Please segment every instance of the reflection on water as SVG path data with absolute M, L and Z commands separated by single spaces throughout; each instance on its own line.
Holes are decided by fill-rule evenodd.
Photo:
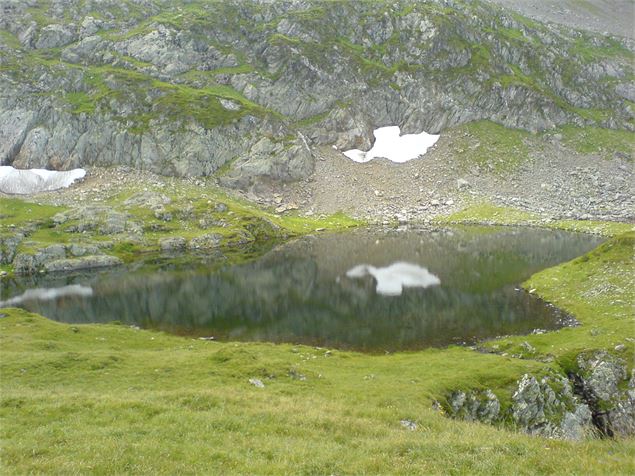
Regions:
M 398 262 L 386 267 L 379 268 L 369 265 L 358 265 L 346 272 L 346 276 L 350 278 L 362 278 L 368 275 L 373 276 L 377 282 L 376 293 L 389 296 L 398 296 L 402 294 L 404 287 L 416 287 L 425 288 L 440 284 L 440 280 L 437 276 L 433 275 L 425 268 L 414 264 L 402 262 Z
M 0 301 L 0 307 L 12 307 L 19 306 L 25 303 L 36 301 L 50 301 L 69 296 L 78 296 L 87 297 L 92 296 L 93 293 L 92 288 L 76 284 L 72 284 L 56 288 L 40 288 L 28 289 L 22 294 L 11 298 L 5 301 Z
M 348 233 L 303 238 L 286 244 L 247 264 L 212 267 L 192 261 L 186 265 L 109 270 L 96 274 L 39 277 L 4 282 L 0 297 L 5 301 L 24 293 L 27 288 L 57 288 L 74 284 L 92 288 L 92 295 L 63 295 L 50 300 L 22 300 L 16 304 L 56 320 L 75 323 L 116 321 L 188 335 L 208 336 L 228 340 L 254 340 L 301 343 L 373 351 L 423 348 L 510 334 L 528 333 L 537 328 L 552 329 L 559 326 L 560 312 L 516 287 L 534 272 L 580 255 L 596 246 L 600 240 L 594 237 L 556 231 L 506 228 L 437 230 L 437 232 L 360 230 Z

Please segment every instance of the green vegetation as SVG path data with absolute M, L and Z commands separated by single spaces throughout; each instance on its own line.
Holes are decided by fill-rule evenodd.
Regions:
M 476 166 L 503 176 L 520 165 L 528 159 L 530 150 L 538 150 L 544 146 L 544 140 L 555 134 L 561 134 L 563 145 L 577 152 L 587 154 L 596 154 L 606 159 L 614 158 L 616 153 L 620 153 L 629 160 L 635 143 L 635 133 L 630 131 L 609 129 L 589 126 L 582 127 L 571 125 L 567 125 L 535 135 L 521 129 L 511 129 L 489 121 L 482 120 L 468 123 L 454 129 L 454 137 L 451 147 L 455 151 L 454 158 L 460 166 L 466 169 Z M 599 115 L 603 111 L 597 111 Z
M 38 223 L 49 219 L 64 208 L 46 204 L 38 203 L 30 203 L 20 199 L 10 198 L 0 198 L 0 227 L 5 228 L 13 228 L 17 226 L 21 226 L 28 223 Z
M 133 261 L 148 253 L 156 253 L 160 250 L 159 241 L 164 238 L 179 237 L 188 240 L 210 234 L 215 234 L 221 237 L 220 249 L 238 259 L 243 254 L 250 255 L 252 248 L 266 244 L 270 246 L 282 239 L 319 231 L 337 231 L 363 224 L 340 213 L 329 216 L 311 217 L 302 217 L 289 213 L 280 215 L 264 210 L 245 200 L 231 196 L 216 186 L 197 187 L 185 184 L 174 178 L 169 192 L 157 187 L 146 187 L 157 193 L 165 194 L 171 201 L 159 214 L 145 206 L 126 204 L 126 200 L 138 194 L 140 190 L 133 188 L 126 188 L 115 193 L 89 221 L 67 208 L 29 203 L 17 198 L 0 198 L 0 237 L 10 236 L 21 230 L 27 236 L 18 247 L 18 253 L 33 254 L 49 245 L 59 243 L 93 244 L 103 242 L 111 242 L 110 247 L 104 252 L 117 256 L 126 262 Z M 121 223 L 121 230 L 104 235 L 103 230 L 112 219 Z M 57 223 L 52 219 L 56 214 L 71 213 L 70 217 Z M 130 234 L 130 229 L 140 229 L 142 233 Z
M 610 57 L 620 57 L 632 61 L 634 57 L 633 53 L 621 43 L 617 40 L 613 38 L 603 38 L 601 46 L 594 41 L 590 35 L 584 34 L 573 43 L 569 50 L 570 55 L 577 57 L 587 64 Z
M 528 158 L 529 149 L 524 141 L 530 136 L 528 132 L 516 129 L 510 129 L 490 121 L 474 121 L 458 128 L 457 137 L 452 147 L 457 152 L 455 158 L 461 166 L 466 168 L 476 165 L 486 168 L 498 174 L 504 174 L 512 170 Z
M 531 437 L 486 425 L 453 421 L 431 408 L 433 403 L 455 388 L 493 388 L 507 404 L 510 390 L 521 373 L 531 372 L 537 375 L 569 369 L 575 354 L 588 349 L 613 346 L 632 334 L 633 320 L 628 303 L 633 301 L 631 252 L 635 237 L 628 235 L 611 240 L 588 255 L 535 275 L 527 283 L 546 299 L 574 313 L 584 325 L 551 333 L 492 341 L 485 345 L 492 355 L 456 347 L 378 356 L 291 345 L 204 342 L 116 325 L 63 325 L 20 310 L 3 308 L 0 321 L 1 383 L 0 415 L 4 470 L 20 473 L 39 472 L 58 474 L 73 472 L 171 474 L 181 472 L 340 474 L 505 474 L 513 467 L 521 474 L 588 473 L 626 474 L 635 471 L 635 446 L 632 440 L 594 440 L 576 443 Z M 518 345 L 526 340 L 537 349 L 535 355 L 525 356 Z M 403 428 L 399 420 L 412 420 L 419 426 L 414 432 Z M 257 388 L 248 382 L 251 377 L 261 379 L 266 388 Z M 621 356 L 632 362 L 632 346 Z
M 582 128 L 570 125 L 560 127 L 559 130 L 563 136 L 565 145 L 581 153 L 596 153 L 601 155 L 605 158 L 612 158 L 615 152 L 622 152 L 627 157 L 631 157 L 635 143 L 635 133 L 629 131 L 598 128 L 594 127 L 588 127 Z
M 619 344 L 626 344 L 626 348 L 620 355 L 632 368 L 635 346 L 624 339 L 634 339 L 635 317 L 632 311 L 632 304 L 635 300 L 633 251 L 635 244 L 635 231 L 615 237 L 588 254 L 557 267 L 545 270 L 531 277 L 523 286 L 528 289 L 534 290 L 545 300 L 570 313 L 581 323 L 580 327 L 568 328 L 552 333 L 509 338 L 486 344 L 488 349 L 522 355 L 527 358 L 546 360 L 555 359 L 564 371 L 574 371 L 575 357 L 588 349 L 601 348 L 612 350 Z M 530 355 L 520 346 L 526 341 L 537 350 Z
M 625 223 L 600 221 L 558 220 L 549 219 L 534 213 L 507 207 L 501 207 L 485 202 L 473 204 L 460 211 L 450 215 L 436 218 L 436 222 L 440 224 L 474 224 L 514 226 L 533 226 L 579 232 L 610 236 L 626 233 L 633 230 L 633 225 Z
M 3 44 L 13 49 L 20 49 L 21 45 L 17 37 L 10 32 L 6 30 L 0 28 L 0 44 Z
M 73 93 L 67 93 L 65 96 L 66 101 L 73 107 L 72 112 L 75 114 L 80 114 L 84 113 L 89 114 L 95 113 L 96 105 L 89 95 L 83 92 L 77 92 Z
M 447 216 L 436 218 L 437 223 L 458 224 L 476 224 L 499 225 L 515 225 L 534 224 L 539 222 L 538 216 L 534 214 L 520 210 L 506 207 L 499 207 L 489 203 L 479 203 L 470 206 L 460 211 Z

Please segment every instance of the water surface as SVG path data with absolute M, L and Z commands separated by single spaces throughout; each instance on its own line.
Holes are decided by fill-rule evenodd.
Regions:
M 581 255 L 599 244 L 598 237 L 550 230 L 510 228 L 459 228 L 435 231 L 421 230 L 398 231 L 364 230 L 304 238 L 282 245 L 250 263 L 230 266 L 195 258 L 177 265 L 168 260 L 143 266 L 90 274 L 38 277 L 4 284 L 1 299 L 59 321 L 78 323 L 117 321 L 186 335 L 211 337 L 220 340 L 289 342 L 370 351 L 392 351 L 470 342 L 502 335 L 529 333 L 537 329 L 554 329 L 564 325 L 567 316 L 534 296 L 518 288 L 518 284 L 537 271 Z

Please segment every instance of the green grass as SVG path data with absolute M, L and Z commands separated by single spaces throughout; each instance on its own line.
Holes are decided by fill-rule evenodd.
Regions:
M 10 48 L 15 49 L 20 49 L 21 45 L 18 39 L 15 35 L 8 31 L 4 29 L 0 29 L 0 43 L 2 43 Z
M 75 114 L 82 114 L 80 113 L 92 114 L 96 111 L 96 104 L 88 94 L 84 92 L 75 92 L 73 93 L 65 93 L 65 99 L 72 107 L 72 112 Z
M 0 226 L 3 230 L 11 225 L 35 224 L 49 219 L 64 208 L 42 203 L 33 203 L 27 202 L 21 199 L 0 197 Z
M 222 236 L 221 249 L 225 252 L 232 254 L 232 259 L 241 260 L 241 248 L 245 255 L 251 255 L 251 247 L 266 244 L 270 246 L 279 241 L 291 237 L 319 231 L 338 231 L 364 224 L 341 213 L 318 217 L 304 217 L 288 213 L 279 215 L 259 207 L 248 201 L 232 196 L 214 185 L 195 187 L 174 178 L 167 194 L 173 201 L 164 208 L 174 217 L 169 221 L 160 220 L 149 208 L 125 205 L 126 200 L 140 191 L 136 188 L 128 188 L 111 196 L 105 203 L 111 210 L 128 216 L 128 221 L 139 224 L 144 232 L 140 235 L 132 238 L 127 231 L 120 234 L 102 235 L 99 230 L 103 217 L 96 220 L 97 228 L 79 233 L 72 231 L 71 227 L 79 224 L 76 218 L 56 226 L 52 219 L 55 214 L 69 210 L 68 208 L 34 204 L 18 199 L 0 198 L 0 237 L 20 231 L 27 233 L 27 237 L 18 248 L 18 252 L 32 254 L 49 245 L 59 243 L 97 243 L 105 241 L 113 242 L 112 248 L 106 251 L 129 263 L 160 250 L 159 241 L 164 238 L 179 237 L 189 240 L 208 233 L 215 233 Z M 227 211 L 219 211 L 214 208 L 221 203 L 227 207 Z M 210 226 L 200 227 L 200 220 L 211 222 Z M 183 216 L 183 209 L 190 207 L 191 212 Z M 157 188 L 157 192 L 166 193 L 163 189 Z
M 622 152 L 631 158 L 635 144 L 635 133 L 629 131 L 608 129 L 593 127 L 588 127 L 582 128 L 570 125 L 559 127 L 558 131 L 563 135 L 563 142 L 569 147 L 581 153 L 592 153 L 599 154 L 605 158 L 612 158 L 615 152 Z
M 454 213 L 448 216 L 440 217 L 436 220 L 439 223 L 480 224 L 495 225 L 509 225 L 532 224 L 538 220 L 537 215 L 527 212 L 507 207 L 501 207 L 493 205 L 489 203 L 480 203 L 471 205 L 460 211 Z
M 624 339 L 635 338 L 635 320 L 632 305 L 635 300 L 635 264 L 633 260 L 633 252 L 635 244 L 635 232 L 628 232 L 611 239 L 590 253 L 559 266 L 545 270 L 534 275 L 524 284 L 525 288 L 533 290 L 545 300 L 570 313 L 581 323 L 580 327 L 568 328 L 545 334 L 509 338 L 487 344 L 486 348 L 514 354 L 524 354 L 520 344 L 527 341 L 538 351 L 530 357 L 536 359 L 555 359 L 564 371 L 573 371 L 577 355 L 590 349 L 604 348 L 612 352 L 617 344 L 626 344 L 626 350 L 618 355 L 628 363 L 629 368 L 633 367 L 635 346 Z
M 516 129 L 510 129 L 490 121 L 474 121 L 459 127 L 452 149 L 456 151 L 455 159 L 462 167 L 467 168 L 477 165 L 488 169 L 497 174 L 503 175 L 517 167 L 528 158 L 529 149 L 525 142 L 530 136 L 528 132 Z
M 626 233 L 634 229 L 634 225 L 625 223 L 588 220 L 553 220 L 543 217 L 538 214 L 512 208 L 497 206 L 487 202 L 483 202 L 470 205 L 463 209 L 450 215 L 436 218 L 436 222 L 442 224 L 478 224 L 512 226 L 533 226 L 579 232 L 610 236 Z
M 507 387 L 523 372 L 543 372 L 545 364 L 456 348 L 380 356 L 373 356 L 291 345 L 217 343 L 186 339 L 114 325 L 61 325 L 20 310 L 2 310 L 8 316 L 0 320 L 2 395 L 0 402 L 3 466 L 11 473 L 43 472 L 48 474 L 101 473 L 173 474 L 178 472 L 257 474 L 507 474 L 512 467 L 517 474 L 538 474 L 606 472 L 623 475 L 635 469 L 633 441 L 596 440 L 578 443 L 545 440 L 483 425 L 452 421 L 430 408 L 433 400 L 458 385 Z M 416 431 L 405 430 L 398 421 L 409 418 L 419 425 Z M 248 378 L 259 378 L 266 384 L 263 390 L 249 385 Z M 297 373 L 307 376 L 303 381 L 292 378 Z

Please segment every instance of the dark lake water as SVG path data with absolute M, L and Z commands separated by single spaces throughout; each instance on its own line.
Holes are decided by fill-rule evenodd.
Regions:
M 0 300 L 63 322 L 81 323 L 114 321 L 186 335 L 213 337 L 219 340 L 290 342 L 376 352 L 402 350 L 471 342 L 501 335 L 522 334 L 561 327 L 568 318 L 560 311 L 518 288 L 518 284 L 537 271 L 581 255 L 598 245 L 601 240 L 592 236 L 548 230 L 511 228 L 455 228 L 436 231 L 422 230 L 365 230 L 303 238 L 283 245 L 246 264 L 228 265 L 217 259 L 198 257 L 176 260 L 165 258 L 133 268 L 121 268 L 105 272 L 41 277 L 4 282 Z

